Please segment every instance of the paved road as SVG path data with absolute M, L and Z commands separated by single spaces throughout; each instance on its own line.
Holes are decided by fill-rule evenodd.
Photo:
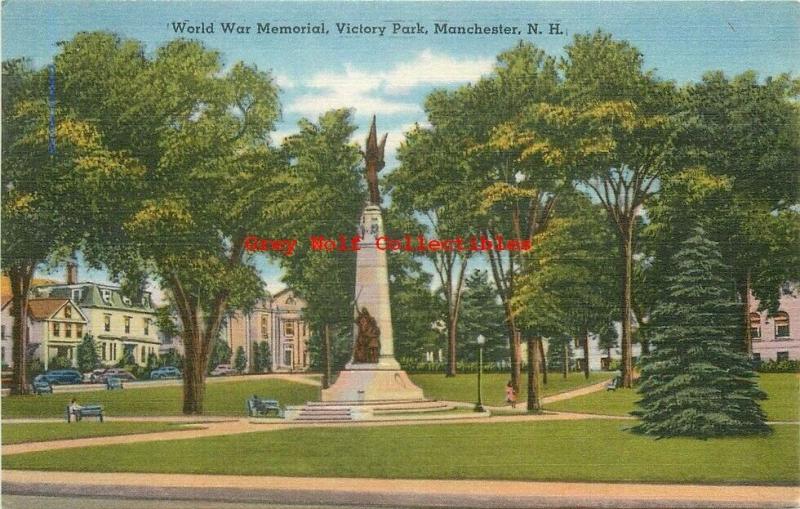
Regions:
M 608 508 L 795 508 L 800 500 L 800 487 L 590 483 L 450 480 L 412 480 L 213 475 L 106 473 L 17 471 L 4 471 L 2 490 L 4 495 L 113 498 L 117 499 L 194 500 L 206 502 L 254 502 L 264 504 L 321 505 L 368 507 L 403 507 L 522 508 L 557 507 Z
M 263 379 L 278 379 L 316 386 L 320 386 L 321 383 L 319 375 L 304 373 L 271 373 L 267 374 L 239 375 L 219 377 L 206 377 L 206 383 L 223 383 L 241 381 L 249 381 Z M 165 380 L 141 380 L 133 382 L 125 382 L 124 389 L 136 389 L 157 387 L 164 386 L 178 386 L 183 384 L 182 380 L 178 379 L 169 379 Z M 102 391 L 106 390 L 105 384 L 98 384 L 84 383 L 86 384 L 58 385 L 53 386 L 54 393 L 73 392 L 83 392 Z M 7 396 L 10 390 L 4 387 L 0 392 L 3 396 Z

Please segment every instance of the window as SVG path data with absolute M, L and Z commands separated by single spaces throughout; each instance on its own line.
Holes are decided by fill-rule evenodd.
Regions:
M 64 309 L 64 317 L 67 318 L 71 318 L 72 316 L 72 312 L 71 314 L 72 309 L 71 308 L 68 304 Z
M 127 334 L 131 333 L 130 332 L 130 326 L 131 318 L 127 316 L 124 319 L 124 332 Z
M 102 296 L 102 298 L 106 303 L 110 303 L 111 297 L 111 291 L 107 289 L 103 289 L 101 292 Z
M 106 342 L 102 342 L 102 360 L 105 361 L 107 360 L 107 344 Z
M 782 361 L 788 361 L 789 359 L 789 352 L 787 351 L 783 351 L 781 352 L 777 352 L 777 361 L 781 362 Z
M 75 302 L 80 302 L 82 298 L 82 293 L 81 289 L 73 289 L 72 292 L 72 300 Z
M 81 338 L 83 337 L 83 333 L 82 324 L 76 324 L 76 338 Z
M 786 312 L 780 312 L 775 315 L 774 319 L 775 325 L 775 338 L 788 338 L 790 335 L 790 328 L 789 317 Z
M 104 317 L 104 331 L 106 332 L 110 332 L 111 328 L 111 315 L 105 314 Z
M 761 322 L 761 318 L 759 313 L 754 312 L 750 314 L 750 335 L 753 340 L 757 340 L 761 338 L 761 328 L 760 326 Z
M 54 322 L 53 325 L 53 336 L 55 337 L 59 337 L 60 335 L 60 323 L 56 322 Z
M 149 335 L 150 318 L 144 318 L 144 335 Z
M 290 297 L 286 300 L 286 304 L 287 306 L 291 306 L 295 305 L 295 301 L 294 298 Z
M 285 323 L 284 321 L 284 334 L 287 336 L 293 336 L 294 334 L 294 322 L 290 321 L 286 321 Z
M 71 338 L 72 336 L 72 324 L 68 323 L 66 324 L 65 325 L 65 337 L 67 338 Z
M 117 345 L 116 343 L 112 343 L 111 346 L 111 360 L 116 360 L 117 358 Z
M 141 303 L 143 307 L 150 307 L 150 300 L 149 295 L 146 294 L 142 296 Z
M 125 296 L 123 296 L 122 299 L 123 303 L 128 306 L 132 305 L 131 304 L 131 301 L 129 297 Z
M 262 339 L 266 340 L 269 338 L 268 327 L 268 319 L 267 315 L 262 315 L 261 320 L 261 335 Z
M 6 336 L 5 332 L 6 330 L 5 325 L 1 325 L 0 328 L 0 335 L 4 340 Z
M 287 349 L 284 351 L 284 355 L 283 364 L 286 366 L 292 366 L 292 353 L 293 353 L 292 349 Z
M 145 347 L 143 346 L 140 347 L 141 353 L 141 362 L 144 363 L 145 363 L 147 359 L 146 360 L 147 351 Z

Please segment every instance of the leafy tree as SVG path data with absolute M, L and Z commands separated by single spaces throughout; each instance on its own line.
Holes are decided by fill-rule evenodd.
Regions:
M 478 335 L 482 335 L 487 339 L 484 348 L 484 360 L 490 362 L 497 362 L 509 359 L 509 350 L 503 330 L 504 315 L 502 306 L 498 301 L 497 292 L 489 280 L 488 272 L 484 270 L 474 269 L 466 280 L 462 314 L 459 326 L 459 335 L 466 340 L 459 344 L 458 357 L 463 360 L 477 361 L 478 351 L 475 341 Z
M 358 147 L 349 142 L 355 128 L 350 110 L 342 109 L 330 111 L 320 116 L 316 124 L 306 119 L 299 121 L 300 132 L 285 139 L 282 149 L 291 164 L 290 170 L 298 179 L 297 193 L 303 196 L 305 205 L 298 213 L 298 220 L 291 224 L 291 238 L 306 239 L 315 236 L 339 239 L 339 235 L 357 235 L 359 216 L 365 200 Z M 322 359 L 321 367 L 325 375 L 322 386 L 330 384 L 333 359 L 325 353 L 333 351 L 332 356 L 345 354 L 334 350 L 334 344 L 324 345 L 326 338 L 331 341 L 333 331 L 343 328 L 352 332 L 353 302 L 353 290 L 355 286 L 355 252 L 349 251 L 332 253 L 311 250 L 309 244 L 299 245 L 294 255 L 280 260 L 284 270 L 283 280 L 307 302 L 303 315 L 312 330 L 309 347 L 317 359 Z M 349 343 L 345 349 L 348 356 L 351 350 Z
M 565 193 L 547 231 L 539 236 L 527 256 L 528 262 L 516 288 L 514 306 L 526 326 L 542 335 L 551 336 L 548 360 L 556 353 L 552 348 L 554 342 L 560 345 L 562 336 L 579 339 L 584 350 L 584 373 L 589 378 L 589 335 L 613 331 L 612 318 L 617 309 L 613 297 L 618 294 L 618 275 L 615 270 L 615 242 L 601 209 L 581 195 Z M 555 365 L 548 361 L 548 366 L 556 369 L 565 367 L 561 360 Z M 558 353 L 560 360 L 564 353 Z
M 243 346 L 239 346 L 237 349 L 234 361 L 234 368 L 239 374 L 243 373 L 246 368 L 247 362 L 246 354 Z
M 199 414 L 203 412 L 204 380 L 214 340 L 229 308 L 245 309 L 263 294 L 263 283 L 244 246 L 248 234 L 269 238 L 285 238 L 285 224 L 298 214 L 291 173 L 285 171 L 286 162 L 268 143 L 268 135 L 278 115 L 277 88 L 269 74 L 240 62 L 231 64 L 224 73 L 220 55 L 195 41 L 173 40 L 149 54 L 138 41 L 124 40 L 109 33 L 81 33 L 63 44 L 56 60 L 64 103 L 99 130 L 108 149 L 123 151 L 128 158 L 113 166 L 97 164 L 89 166 L 91 202 L 82 205 L 96 212 L 84 252 L 89 260 L 106 264 L 112 273 L 121 273 L 136 281 L 146 271 L 153 274 L 177 311 L 186 355 L 184 362 L 184 414 Z
M 636 248 L 638 215 L 660 188 L 659 183 L 674 171 L 676 161 L 675 144 L 680 123 L 676 117 L 679 105 L 673 83 L 659 81 L 651 72 L 643 71 L 643 58 L 636 48 L 623 41 L 616 41 L 608 34 L 599 31 L 593 34 L 577 35 L 559 66 L 564 78 L 562 89 L 563 97 L 561 104 L 539 104 L 534 107 L 531 116 L 536 123 L 526 149 L 540 157 L 568 167 L 578 189 L 586 191 L 602 205 L 617 237 L 620 282 L 619 317 L 621 328 L 623 387 L 632 387 L 632 307 L 634 263 Z
M 209 360 L 209 363 L 207 369 L 209 373 L 212 370 L 217 366 L 221 364 L 230 364 L 230 361 L 233 354 L 231 348 L 225 340 L 221 339 L 218 339 L 214 342 Z
M 82 339 L 81 343 L 78 345 L 76 353 L 78 369 L 82 372 L 89 372 L 97 368 L 100 364 L 100 357 L 98 354 L 98 346 L 94 340 L 93 336 L 87 333 Z
M 3 233 L 1 270 L 8 275 L 11 285 L 11 313 L 13 317 L 12 352 L 14 369 L 11 387 L 12 393 L 28 393 L 27 358 L 28 296 L 35 269 L 48 261 L 54 261 L 69 255 L 82 235 L 85 224 L 91 221 L 92 211 L 83 206 L 86 188 L 83 169 L 90 163 L 113 167 L 117 155 L 103 150 L 97 131 L 76 116 L 61 100 L 61 82 L 56 80 L 57 102 L 55 108 L 55 151 L 51 152 L 49 141 L 48 70 L 34 70 L 26 60 L 9 60 L 2 63 L 2 152 L 3 170 L 1 192 Z
M 731 78 L 718 71 L 705 74 L 700 82 L 687 85 L 682 94 L 690 120 L 685 137 L 688 164 L 703 168 L 709 174 L 704 180 L 717 179 L 724 183 L 724 189 L 717 189 L 713 202 L 705 201 L 703 212 L 711 212 L 716 220 L 709 233 L 719 242 L 723 258 L 734 271 L 739 297 L 745 304 L 740 322 L 744 338 L 743 349 L 750 354 L 752 350 L 749 319 L 751 293 L 757 297 L 762 309 L 778 310 L 781 283 L 800 278 L 800 252 L 797 248 L 800 237 L 800 214 L 797 207 L 800 202 L 800 112 L 796 104 L 800 91 L 800 80 L 784 75 L 759 80 L 755 72 L 748 71 Z M 689 211 L 676 209 L 672 215 L 685 217 Z M 677 205 L 674 196 L 670 204 Z
M 546 355 L 546 360 L 549 369 L 562 371 L 563 377 L 566 378 L 570 367 L 573 354 L 573 338 L 563 334 L 549 338 L 548 343 L 548 347 Z
M 717 243 L 709 239 L 704 228 L 696 227 L 672 260 L 674 275 L 670 277 L 666 295 L 653 314 L 656 332 L 653 336 L 654 352 L 645 358 L 642 376 L 640 409 L 633 413 L 642 419 L 636 431 L 661 437 L 680 436 L 708 437 L 726 435 L 742 435 L 766 433 L 769 429 L 765 422 L 765 415 L 756 401 L 767 397 L 756 385 L 748 357 L 741 351 L 737 330 L 739 308 L 732 290 L 730 269 L 723 264 Z
M 419 361 L 427 351 L 436 345 L 439 335 L 433 326 L 445 314 L 441 299 L 431 291 L 433 277 L 424 270 L 420 259 L 411 252 L 388 252 L 388 264 L 391 312 L 396 356 L 399 361 Z M 416 230 L 417 222 L 393 206 L 385 212 L 386 236 L 393 238 L 400 238 L 407 233 Z
M 417 192 L 436 189 L 442 203 L 451 205 L 454 219 L 464 218 L 468 226 L 478 225 L 478 234 L 496 243 L 500 237 L 530 240 L 545 228 L 560 189 L 566 185 L 561 167 L 539 157 L 526 157 L 525 133 L 519 133 L 518 126 L 532 104 L 554 100 L 558 90 L 558 79 L 554 60 L 539 49 L 528 43 L 521 43 L 514 48 L 499 55 L 493 73 L 474 84 L 465 86 L 451 92 L 435 91 L 426 99 L 426 109 L 433 134 L 430 140 L 421 139 L 430 147 L 426 152 L 433 153 L 416 166 L 432 176 L 416 186 Z M 512 360 L 512 383 L 518 391 L 521 362 L 520 333 L 511 308 L 511 300 L 516 277 L 522 262 L 519 252 L 488 250 L 487 254 L 496 289 L 505 311 L 505 321 Z M 442 178 L 438 171 L 443 165 L 448 165 L 443 174 L 453 176 Z M 416 140 L 410 138 L 409 147 Z
M 451 132 L 447 125 L 425 129 L 417 126 L 407 134 L 405 142 L 397 151 L 401 165 L 386 178 L 387 186 L 392 192 L 394 215 L 399 218 L 405 216 L 405 229 L 398 232 L 404 235 L 423 235 L 438 239 L 450 239 L 476 233 L 474 214 L 469 213 L 476 208 L 468 201 L 478 190 L 463 176 L 463 141 Z M 448 358 L 446 376 L 456 376 L 458 325 L 466 271 L 473 252 L 448 250 L 422 252 L 420 256 L 429 259 L 433 266 L 444 302 L 446 312 L 444 316 L 447 329 Z M 445 95 L 432 94 L 427 100 L 429 109 L 441 108 L 440 103 L 451 104 L 455 102 Z M 420 216 L 421 221 L 412 220 L 414 215 Z

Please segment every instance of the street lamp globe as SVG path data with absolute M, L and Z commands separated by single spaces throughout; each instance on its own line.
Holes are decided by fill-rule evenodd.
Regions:
M 478 345 L 484 345 L 486 341 L 486 338 L 481 334 L 479 334 L 476 339 Z

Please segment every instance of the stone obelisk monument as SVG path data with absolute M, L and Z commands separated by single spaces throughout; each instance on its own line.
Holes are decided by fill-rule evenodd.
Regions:
M 377 174 L 384 166 L 384 151 L 387 135 L 378 140 L 374 116 L 364 150 L 369 199 L 362 213 L 358 233 L 362 240 L 357 254 L 353 338 L 353 353 L 350 361 L 340 373 L 336 382 L 330 388 L 322 390 L 321 398 L 323 402 L 362 402 L 396 400 L 423 400 L 423 391 L 412 382 L 394 357 L 394 350 L 386 251 L 376 249 L 376 239 L 384 235 L 384 230 Z

